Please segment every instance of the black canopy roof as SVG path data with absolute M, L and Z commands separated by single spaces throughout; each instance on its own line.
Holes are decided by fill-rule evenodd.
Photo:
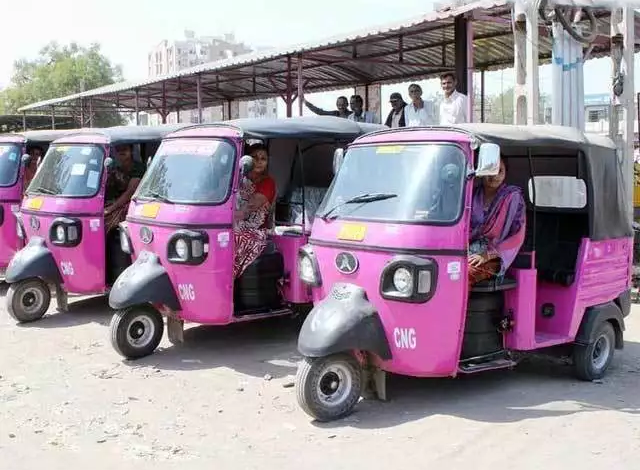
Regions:
M 328 116 L 301 116 L 303 117 L 279 118 L 247 118 L 231 120 L 217 123 L 202 124 L 191 127 L 198 128 L 215 127 L 219 126 L 234 127 L 240 131 L 245 139 L 260 139 L 287 138 L 309 139 L 352 140 L 367 133 L 388 128 L 379 124 L 360 123 L 343 118 Z
M 66 138 L 81 135 L 102 135 L 108 138 L 111 144 L 137 143 L 160 140 L 165 136 L 170 133 L 190 125 L 191 124 L 167 124 L 156 126 L 117 126 L 105 128 L 85 128 L 77 130 L 74 132 L 69 132 L 57 140 L 64 142 Z

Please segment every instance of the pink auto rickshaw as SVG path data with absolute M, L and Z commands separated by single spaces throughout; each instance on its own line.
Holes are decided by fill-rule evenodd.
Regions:
M 0 135 L 0 278 L 4 277 L 5 271 L 13 255 L 24 246 L 23 240 L 19 237 L 16 217 L 14 214 L 18 213 L 25 188 L 25 167 L 30 163 L 32 148 L 40 148 L 44 155 L 50 143 L 54 140 L 73 131 L 69 130 L 44 130 L 40 131 L 26 131 L 21 133 Z
M 168 338 L 173 343 L 182 342 L 184 322 L 220 325 L 295 314 L 311 305 L 308 288 L 300 281 L 296 267 L 298 249 L 306 244 L 315 211 L 331 181 L 334 150 L 368 131 L 379 130 L 382 126 L 357 123 L 335 117 L 303 117 L 287 119 L 242 119 L 213 124 L 197 125 L 166 136 L 133 198 L 121 233 L 123 250 L 135 256 L 135 262 L 120 275 L 109 295 L 109 305 L 117 311 L 111 322 L 111 338 L 114 349 L 124 357 L 131 359 L 151 355 L 163 337 L 164 325 L 163 316 L 167 317 Z M 235 248 L 233 220 L 241 180 L 252 168 L 253 157 L 244 154 L 245 143 L 260 142 L 268 147 L 268 172 L 277 187 L 276 202 L 268 229 L 267 246 L 236 280 L 233 273 Z
M 164 135 L 180 127 L 175 125 L 145 127 L 123 126 L 100 129 L 83 129 L 59 138 L 52 143 L 28 189 L 18 219 L 18 234 L 28 242 L 12 259 L 6 271 L 6 280 L 10 285 L 7 296 L 7 307 L 11 316 L 19 322 L 31 322 L 39 319 L 47 312 L 51 298 L 51 288 L 55 287 L 58 309 L 66 311 L 68 293 L 84 295 L 101 295 L 107 292 L 118 274 L 131 263 L 130 257 L 121 256 L 118 233 L 113 236 L 115 243 L 108 243 L 104 229 L 105 188 L 107 176 L 116 163 L 113 149 L 118 145 L 131 145 L 134 160 L 141 164 L 155 151 Z
M 298 404 L 312 417 L 321 421 L 337 420 L 351 412 L 364 391 L 386 400 L 385 373 L 422 377 L 447 377 L 513 367 L 525 353 L 535 351 L 572 356 L 577 377 L 588 381 L 603 377 L 617 350 L 623 347 L 624 318 L 630 313 L 630 285 L 633 233 L 627 209 L 631 201 L 625 191 L 615 145 L 610 139 L 563 127 L 469 124 L 452 127 L 409 128 L 371 133 L 354 141 L 345 153 L 336 153 L 337 174 L 316 215 L 309 243 L 301 249 L 298 271 L 303 281 L 312 288 L 314 304 L 299 333 L 298 348 L 304 359 L 299 366 L 296 382 Z M 519 220 L 526 221 L 509 256 L 514 259 L 504 274 L 471 285 L 468 279 L 472 191 L 479 178 L 498 174 L 502 159 L 507 167 L 505 182 L 521 189 L 524 203 Z

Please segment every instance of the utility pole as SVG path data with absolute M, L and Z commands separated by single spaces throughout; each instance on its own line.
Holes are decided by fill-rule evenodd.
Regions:
M 611 20 L 611 56 L 613 64 L 612 71 L 612 92 L 610 125 L 609 129 L 610 137 L 616 142 L 625 180 L 625 188 L 629 202 L 627 208 L 630 219 L 633 219 L 634 163 L 634 142 L 635 138 L 634 125 L 635 118 L 634 91 L 634 47 L 635 43 L 634 16 L 634 9 L 630 7 L 612 9 Z M 623 123 L 620 130 L 620 119 Z

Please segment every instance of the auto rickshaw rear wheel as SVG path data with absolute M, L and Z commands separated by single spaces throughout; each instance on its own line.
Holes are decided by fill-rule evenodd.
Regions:
M 164 328 L 164 323 L 162 315 L 155 309 L 150 306 L 137 306 L 117 311 L 112 318 L 110 326 L 111 336 L 111 343 L 113 347 L 119 354 L 128 359 L 136 359 L 147 356 L 153 353 L 162 339 Z
M 609 321 L 604 321 L 596 327 L 589 345 L 574 345 L 573 360 L 576 374 L 579 379 L 589 381 L 601 379 L 605 374 L 614 357 L 615 345 L 615 331 L 613 326 Z
M 358 361 L 350 354 L 343 353 L 319 358 L 305 358 L 298 367 L 296 379 L 296 393 L 299 406 L 309 415 L 319 421 L 326 422 L 342 418 L 350 414 L 361 396 L 363 379 L 362 369 Z
M 32 322 L 41 319 L 50 306 L 51 294 L 49 287 L 45 282 L 38 278 L 34 278 L 11 284 L 7 293 L 7 305 L 10 316 L 18 322 L 23 323 Z

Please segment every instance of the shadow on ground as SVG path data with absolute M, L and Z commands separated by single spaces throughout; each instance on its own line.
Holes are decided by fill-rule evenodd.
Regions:
M 103 325 L 108 326 L 111 320 L 113 313 L 108 304 L 108 296 L 82 297 L 79 298 L 69 297 L 67 312 L 58 312 L 55 303 L 55 294 L 52 295 L 52 304 L 45 316 L 35 322 L 20 324 L 16 325 L 23 328 L 37 328 L 50 329 L 74 327 L 85 324 L 92 323 L 97 323 Z
M 152 366 L 162 370 L 173 370 L 178 371 L 212 369 L 219 367 L 226 367 L 251 376 L 261 377 L 268 374 L 275 379 L 295 374 L 299 358 L 296 348 L 297 335 L 302 322 L 300 318 L 281 317 L 272 319 L 221 326 L 195 326 L 186 328 L 184 334 L 184 344 L 159 348 L 153 355 L 133 361 L 125 360 L 124 364 L 134 367 Z
M 434 415 L 449 415 L 476 421 L 492 423 L 508 423 L 537 418 L 563 416 L 579 413 L 612 410 L 636 415 L 640 414 L 640 396 L 637 392 L 640 388 L 640 343 L 626 342 L 624 351 L 616 351 L 617 355 L 607 376 L 600 382 L 584 382 L 574 378 L 572 364 L 537 356 L 528 358 L 512 371 L 505 370 L 451 379 L 422 379 L 394 376 L 389 377 L 387 383 L 388 403 L 372 400 L 361 401 L 356 408 L 355 413 L 345 419 L 330 423 L 313 423 L 320 428 L 351 427 L 369 429 L 392 427 Z

